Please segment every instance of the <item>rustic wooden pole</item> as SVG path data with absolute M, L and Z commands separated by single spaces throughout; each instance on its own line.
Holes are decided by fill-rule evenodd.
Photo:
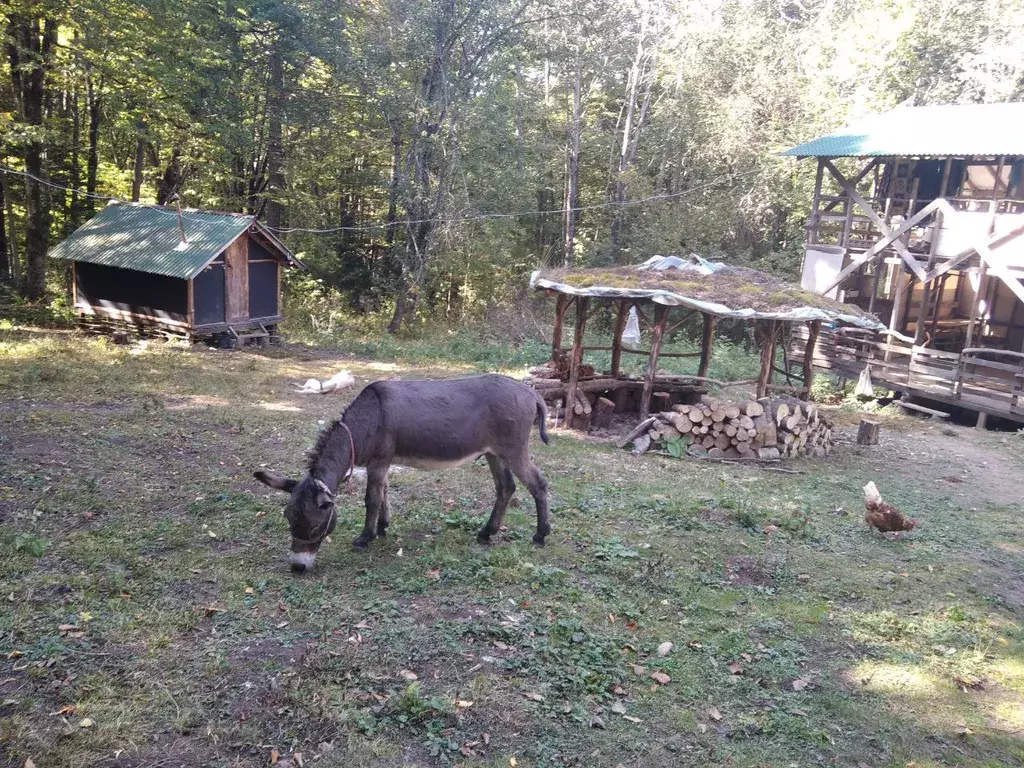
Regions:
M 805 351 L 803 367 L 803 384 L 805 388 L 805 392 L 802 399 L 809 399 L 813 380 L 813 363 L 814 353 L 821 326 L 821 321 L 808 321 L 808 336 Z
M 668 307 L 656 303 L 654 317 L 649 362 L 641 397 L 640 408 L 640 419 L 644 420 L 648 416 L 654 384 L 662 338 L 667 323 Z
M 557 297 L 556 302 L 552 344 L 552 361 L 557 360 L 562 347 L 564 317 L 568 308 L 570 297 L 565 294 L 559 293 Z
M 775 348 L 778 325 L 776 320 L 767 320 L 760 323 L 762 349 L 760 360 L 760 372 L 757 383 L 756 396 L 759 400 L 766 395 L 771 381 L 775 355 Z
M 714 315 L 702 313 L 703 321 L 703 332 L 702 339 L 701 356 L 697 376 L 707 378 L 711 360 L 716 319 Z
M 566 427 L 573 428 L 575 420 L 573 410 L 577 397 L 577 390 L 580 370 L 582 362 L 583 343 L 589 299 L 585 297 L 577 297 L 575 302 L 576 306 L 576 318 L 573 344 L 570 361 L 570 372 L 566 395 Z
M 932 297 L 932 281 L 923 283 L 921 305 L 918 315 L 917 326 L 915 330 L 915 345 L 921 345 L 925 339 L 925 328 L 928 319 L 929 307 Z M 932 240 L 930 244 L 926 272 L 931 272 L 936 263 L 939 237 L 943 217 L 941 212 L 936 212 Z M 941 301 L 941 294 L 937 300 Z M 936 314 L 939 308 L 936 307 Z
M 810 220 L 808 226 L 806 236 L 806 242 L 810 244 L 816 243 L 818 240 L 820 225 L 820 201 L 824 170 L 824 160 L 819 158 L 818 162 L 812 203 Z
M 613 332 L 611 366 L 611 377 L 618 378 L 620 374 L 622 349 L 622 337 L 628 317 L 631 302 L 627 301 L 620 301 L 618 304 L 618 312 Z
M 964 346 L 965 349 L 973 346 L 974 331 L 974 327 L 981 310 L 981 303 L 986 295 L 988 286 L 987 271 L 987 262 L 982 261 L 978 275 L 979 275 L 977 289 L 971 303 L 971 308 Z

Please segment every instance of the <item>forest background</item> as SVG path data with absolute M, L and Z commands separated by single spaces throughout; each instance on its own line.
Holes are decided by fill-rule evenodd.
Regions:
M 814 174 L 807 166 L 776 153 L 858 116 L 898 105 L 1012 101 L 1024 95 L 1024 1 L 1012 0 L 427 0 L 11 0 L 0 9 L 4 48 L 0 76 L 0 275 L 9 303 L 65 302 L 66 274 L 46 260 L 47 249 L 84 222 L 111 197 L 166 205 L 177 194 L 185 207 L 255 213 L 304 259 L 311 272 L 289 276 L 291 311 L 362 314 L 391 329 L 439 320 L 457 324 L 520 301 L 530 272 L 541 265 L 588 266 L 635 263 L 656 254 L 699 252 L 793 276 L 797 271 Z

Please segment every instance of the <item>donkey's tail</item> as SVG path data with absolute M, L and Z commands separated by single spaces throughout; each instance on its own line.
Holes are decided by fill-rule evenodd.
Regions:
M 547 407 L 540 394 L 535 392 L 537 417 L 539 421 L 539 435 L 544 444 L 549 444 L 550 440 L 546 429 Z

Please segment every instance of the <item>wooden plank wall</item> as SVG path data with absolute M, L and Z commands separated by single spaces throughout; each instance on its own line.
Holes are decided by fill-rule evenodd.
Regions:
M 225 287 L 226 319 L 228 323 L 249 319 L 249 284 L 248 263 L 249 237 L 248 233 L 244 233 L 225 250 L 225 266 L 226 272 Z

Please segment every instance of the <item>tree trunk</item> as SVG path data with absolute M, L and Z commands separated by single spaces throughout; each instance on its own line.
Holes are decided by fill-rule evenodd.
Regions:
M 97 189 L 98 163 L 98 144 L 102 115 L 101 98 L 97 92 L 92 74 L 87 74 L 86 78 L 87 92 L 87 103 L 89 115 L 87 170 L 87 181 L 86 186 L 87 198 L 85 204 L 86 210 L 90 217 L 94 214 L 96 206 L 95 196 Z
M 38 300 L 44 295 L 46 284 L 46 256 L 48 247 L 50 219 L 49 203 L 45 179 L 45 147 L 38 135 L 43 124 L 43 112 L 46 101 L 46 70 L 49 62 L 51 49 L 56 40 L 56 25 L 50 20 L 11 15 L 9 19 L 9 36 L 8 51 L 11 67 L 11 76 L 21 121 L 40 130 L 34 132 L 35 137 L 25 143 L 23 154 L 27 175 L 25 185 L 26 230 L 25 235 L 25 279 L 20 288 L 24 296 L 30 300 Z
M 158 182 L 157 205 L 165 205 L 175 193 L 179 191 L 184 179 L 184 173 L 181 164 L 181 150 L 177 147 L 173 147 L 171 156 L 164 173 Z
M 575 233 L 579 195 L 579 163 L 581 132 L 581 80 L 582 76 L 580 60 L 577 55 L 573 88 L 573 112 L 568 140 L 566 174 L 567 174 L 563 221 L 563 266 L 567 268 L 572 266 L 574 254 Z
M 277 41 L 271 51 L 269 58 L 269 75 L 267 95 L 268 129 L 267 160 L 268 182 L 266 193 L 265 220 L 268 227 L 275 230 L 281 228 L 283 215 L 283 205 L 280 200 L 285 186 L 283 171 L 283 115 L 285 95 L 284 86 L 284 68 L 280 48 L 281 42 Z
M 11 192 L 7 184 L 8 175 L 0 172 L 0 187 L 3 191 L 4 207 L 0 212 L 0 218 L 6 214 L 7 227 L 6 232 L 8 243 L 9 260 L 8 260 L 10 279 L 15 288 L 20 290 L 21 274 L 18 249 L 16 221 L 14 217 Z
M 6 184 L 2 182 L 6 179 L 6 174 L 0 172 L 0 282 L 10 282 L 12 275 L 9 253 L 9 245 L 7 236 L 6 217 L 4 214 L 6 208 L 5 203 L 5 190 Z
M 65 237 L 79 227 L 81 215 L 81 203 L 80 196 L 81 174 L 80 149 L 81 141 L 81 116 L 79 104 L 79 93 L 77 85 L 72 92 L 71 101 L 72 135 L 71 162 L 69 185 L 71 189 L 65 224 Z
M 136 126 L 137 130 L 136 145 L 133 169 L 133 174 L 132 193 L 131 200 L 136 203 L 140 200 L 145 160 L 146 136 L 146 125 L 144 121 L 139 121 Z
M 625 116 L 619 154 L 615 170 L 615 178 L 612 197 L 612 220 L 610 238 L 610 249 L 613 260 L 617 263 L 623 262 L 622 244 L 625 221 L 624 205 L 628 192 L 626 175 L 635 160 L 642 131 L 647 119 L 652 95 L 654 79 L 648 69 L 653 54 L 644 47 L 648 21 L 645 14 L 638 35 L 636 53 L 627 80 L 627 90 L 625 98 Z M 641 104 L 637 103 L 641 87 L 644 87 Z

